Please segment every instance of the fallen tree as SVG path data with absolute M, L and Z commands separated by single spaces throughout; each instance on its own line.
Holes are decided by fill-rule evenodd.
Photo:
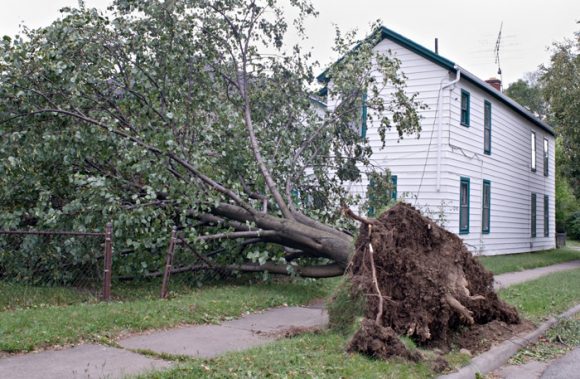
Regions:
M 0 121 L 2 165 L 0 203 L 3 227 L 18 228 L 62 225 L 68 229 L 96 229 L 113 218 L 117 238 L 135 252 L 114 265 L 127 275 L 151 272 L 158 267 L 173 225 L 199 251 L 206 252 L 222 245 L 222 253 L 194 266 L 320 277 L 342 275 L 353 250 L 352 236 L 338 206 L 349 199 L 341 183 L 360 179 L 359 166 L 368 164 L 371 150 L 357 130 L 364 93 L 369 109 L 369 123 L 383 131 L 394 127 L 401 136 L 420 131 L 416 97 L 407 94 L 396 58 L 374 55 L 372 34 L 326 73 L 333 80 L 331 97 L 338 102 L 329 113 L 319 107 L 320 100 L 313 92 L 314 77 L 308 55 L 298 47 L 286 48 L 284 36 L 291 27 L 300 36 L 303 18 L 316 13 L 307 1 L 292 1 L 299 17 L 290 24 L 275 1 L 149 1 L 116 0 L 107 13 L 85 8 L 63 10 L 65 16 L 44 29 L 23 31 L 23 37 L 3 39 L 0 64 Z M 336 34 L 336 52 L 344 54 L 357 42 L 352 34 Z M 392 95 L 384 98 L 385 87 Z M 78 256 L 91 253 L 79 250 Z

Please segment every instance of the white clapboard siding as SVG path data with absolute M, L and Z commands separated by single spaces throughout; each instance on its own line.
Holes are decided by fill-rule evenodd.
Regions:
M 555 247 L 555 173 L 554 138 L 549 134 L 479 88 L 463 80 L 454 88 L 451 99 L 452 117 L 448 138 L 452 148 L 445 161 L 450 174 L 450 178 L 458 183 L 461 176 L 469 177 L 471 185 L 470 212 L 470 232 L 461 236 L 476 252 L 487 255 L 513 253 L 548 249 Z M 481 233 L 482 183 L 484 179 L 491 181 L 491 203 L 490 234 Z M 484 155 L 483 150 L 483 110 L 486 99 L 492 104 L 492 130 L 491 155 Z M 460 110 L 461 88 L 470 92 L 470 127 L 460 126 Z M 537 197 L 536 226 L 536 237 L 531 238 L 531 198 L 534 191 Z M 544 238 L 544 195 L 549 195 L 549 236 Z M 544 177 L 543 144 L 544 138 L 548 138 L 549 148 L 549 175 Z M 531 131 L 536 132 L 536 172 L 531 171 Z M 459 214 L 456 210 L 450 214 L 449 230 L 456 232 L 459 227 Z M 454 202 L 458 204 L 459 184 L 456 185 Z
M 418 99 L 429 107 L 421 112 L 422 117 L 420 138 L 409 135 L 400 140 L 395 129 L 386 133 L 386 147 L 382 148 L 376 125 L 367 122 L 367 139 L 373 150 L 372 162 L 374 166 L 389 169 L 393 175 L 397 175 L 397 192 L 400 199 L 410 203 L 454 233 L 459 233 L 459 193 L 461 176 L 470 178 L 470 222 L 469 233 L 460 235 L 472 252 L 487 255 L 515 253 L 553 248 L 555 244 L 555 138 L 485 91 L 462 78 L 455 86 L 440 90 L 442 84 L 455 80 L 456 74 L 388 39 L 384 39 L 374 47 L 376 51 L 396 56 L 401 62 L 401 70 L 407 77 L 407 90 L 408 94 L 419 93 Z M 490 233 L 482 234 L 482 188 L 484 179 L 491 181 L 491 202 Z M 483 153 L 483 117 L 485 99 L 492 104 L 492 133 L 491 156 Z M 470 92 L 470 128 L 460 125 L 461 88 Z M 438 117 L 441 117 L 441 166 L 440 187 L 437 191 L 437 137 Z M 364 175 L 360 182 L 346 184 L 350 192 L 364 199 L 368 182 Z M 531 238 L 531 192 L 537 193 L 536 238 Z M 531 171 L 531 130 L 536 132 L 537 147 L 536 172 Z M 544 238 L 544 195 L 549 195 L 549 236 Z M 549 175 L 544 177 L 543 145 L 544 137 L 549 140 Z M 441 96 L 441 107 L 437 109 L 439 96 Z M 388 98 L 388 89 L 381 94 Z M 329 99 L 329 108 L 335 105 Z

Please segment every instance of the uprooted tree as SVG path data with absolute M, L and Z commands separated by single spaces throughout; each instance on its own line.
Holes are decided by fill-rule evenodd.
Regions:
M 314 77 L 309 55 L 296 46 L 287 47 L 284 38 L 289 29 L 302 34 L 304 17 L 317 13 L 306 0 L 290 1 L 299 16 L 291 24 L 274 0 L 186 0 L 170 1 L 116 0 L 106 14 L 93 9 L 63 9 L 63 17 L 44 29 L 24 30 L 21 37 L 2 39 L 0 62 L 0 183 L 1 224 L 5 228 L 34 228 L 94 229 L 113 219 L 123 259 L 116 266 L 125 274 L 145 273 L 166 246 L 169 228 L 176 226 L 193 246 L 199 260 L 189 268 L 298 274 L 308 277 L 325 277 L 343 274 L 354 245 L 345 220 L 340 215 L 340 204 L 349 200 L 341 182 L 357 180 L 372 151 L 357 131 L 363 94 L 381 134 L 394 127 L 401 137 L 421 131 L 415 96 L 407 95 L 397 59 L 373 53 L 374 36 L 364 40 L 326 73 L 333 80 L 330 92 L 337 105 L 326 113 L 315 106 Z M 336 33 L 336 52 L 343 56 L 353 46 L 354 34 Z M 91 259 L 86 251 L 78 251 L 78 260 Z

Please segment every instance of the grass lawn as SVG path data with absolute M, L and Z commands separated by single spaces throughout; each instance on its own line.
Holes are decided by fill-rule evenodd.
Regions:
M 509 303 L 517 307 L 520 312 L 527 318 L 533 321 L 538 321 L 552 315 L 558 314 L 576 304 L 580 303 L 580 269 L 577 269 L 548 275 L 532 281 L 512 286 L 499 291 L 500 297 Z
M 150 297 L 143 300 L 119 301 L 108 303 L 82 303 L 63 306 L 51 305 L 46 302 L 31 307 L 0 312 L 0 351 L 12 352 L 27 351 L 46 346 L 73 343 L 87 340 L 105 342 L 123 333 L 170 327 L 185 323 L 215 323 L 225 319 L 238 317 L 244 313 L 285 304 L 292 305 L 304 304 L 313 299 L 327 296 L 337 280 L 298 280 L 292 283 L 260 283 L 241 285 L 224 285 L 190 290 L 186 293 L 174 295 L 170 300 L 161 300 Z M 126 298 L 134 298 L 134 293 Z
M 496 256 L 482 256 L 478 258 L 484 266 L 495 274 L 499 274 L 547 266 L 559 263 L 580 259 L 580 250 L 575 250 L 569 247 L 562 248 L 537 252 Z
M 437 376 L 425 363 L 415 364 L 399 360 L 393 360 L 386 362 L 370 359 L 358 354 L 346 354 L 343 349 L 348 338 L 332 331 L 327 331 L 317 334 L 308 334 L 274 342 L 264 346 L 241 352 L 231 353 L 211 360 L 192 359 L 182 363 L 177 367 L 169 370 L 150 373 L 140 377 L 150 379 L 183 378 L 203 377 L 208 378 L 247 378 L 260 377 L 283 378 L 302 378 L 306 377 L 327 378 L 429 378 Z M 566 272 L 555 273 L 528 283 L 519 284 L 501 291 L 499 296 L 519 308 L 524 317 L 537 321 L 548 316 L 559 313 L 580 301 L 580 269 Z M 470 360 L 465 354 L 451 353 L 445 357 L 453 367 L 460 367 Z

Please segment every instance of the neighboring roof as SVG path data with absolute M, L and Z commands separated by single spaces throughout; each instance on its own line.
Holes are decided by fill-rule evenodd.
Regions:
M 383 26 L 380 28 L 381 38 L 377 43 L 384 39 L 388 39 L 423 57 L 444 68 L 455 73 L 459 70 L 461 73 L 461 79 L 465 79 L 505 104 L 517 113 L 527 119 L 552 135 L 555 135 L 553 128 L 539 119 L 533 114 L 515 101 L 510 98 L 473 74 L 459 66 L 453 62 L 401 35 Z M 329 69 L 327 69 L 317 77 L 318 81 L 325 83 L 329 81 L 327 74 Z M 350 51 L 355 51 L 359 45 L 357 45 Z

